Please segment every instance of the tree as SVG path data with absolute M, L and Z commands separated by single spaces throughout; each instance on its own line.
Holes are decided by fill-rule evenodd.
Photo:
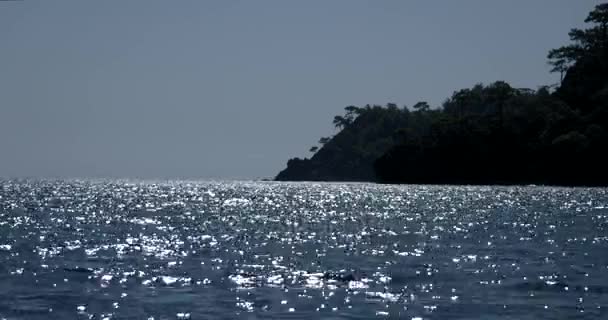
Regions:
M 314 152 L 318 151 L 319 148 L 316 146 L 314 146 L 310 148 L 309 151 L 309 152 L 316 153 Z
M 397 111 L 399 109 L 397 105 L 398 104 L 392 103 L 387 103 L 386 107 L 388 108 L 386 109 L 393 111 Z
M 569 32 L 569 36 L 573 44 L 550 50 L 548 56 L 549 64 L 553 67 L 551 72 L 560 72 L 562 82 L 563 81 L 564 73 L 578 61 L 587 55 L 597 54 L 599 50 L 607 50 L 608 32 L 608 3 L 597 5 L 584 21 L 595 25 L 584 30 L 574 28 Z
M 607 31 L 608 23 L 608 3 L 604 3 L 596 6 L 594 10 L 589 14 L 585 21 L 587 23 L 594 23 L 599 24 L 599 31 L 601 31 L 599 35 L 600 35 L 604 41 L 608 36 L 608 29 Z
M 333 122 L 335 128 L 342 128 L 346 127 L 350 123 L 349 119 L 346 118 L 338 115 L 334 117 Z
M 413 106 L 413 109 L 417 111 L 428 111 L 430 108 L 429 104 L 426 102 L 422 101 L 417 103 Z
M 345 107 L 346 113 L 348 115 L 359 115 L 361 113 L 361 109 L 355 106 L 351 106 L 353 105 Z
M 330 141 L 332 139 L 328 137 L 321 137 L 319 140 L 319 144 L 324 145 Z
M 560 83 L 563 82 L 564 77 L 565 73 L 582 55 L 583 51 L 581 47 L 577 45 L 571 45 L 551 50 L 548 55 L 549 63 L 552 67 L 551 72 L 560 72 Z
M 571 42 L 567 45 L 550 51 L 547 57 L 549 63 L 552 67 L 552 72 L 560 72 L 560 85 L 555 94 L 573 107 L 580 110 L 584 113 L 589 113 L 598 108 L 601 102 L 593 97 L 608 84 L 608 4 L 602 4 L 595 7 L 585 20 L 588 25 L 583 29 L 572 29 L 569 33 Z

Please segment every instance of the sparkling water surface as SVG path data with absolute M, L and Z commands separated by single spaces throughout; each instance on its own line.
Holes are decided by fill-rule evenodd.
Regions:
M 318 318 L 341 319 L 608 319 L 608 189 L 534 187 L 398 186 L 359 184 L 246 182 L 196 182 L 64 181 L 0 180 L 0 319 L 311 319 Z

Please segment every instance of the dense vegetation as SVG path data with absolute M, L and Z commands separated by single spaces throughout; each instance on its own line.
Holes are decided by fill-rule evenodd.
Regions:
M 280 180 L 311 180 L 334 181 L 372 181 L 376 180 L 373 164 L 378 158 L 396 144 L 394 132 L 403 126 L 407 120 L 403 117 L 408 115 L 394 105 L 385 108 L 378 106 L 359 108 L 353 106 L 347 107 L 345 116 L 335 116 L 333 125 L 342 130 L 331 138 L 322 138 L 318 141 L 322 146 L 317 151 L 317 147 L 310 148 L 312 152 L 316 151 L 312 159 L 292 159 L 288 161 L 288 168 L 280 173 L 275 179 Z
M 411 109 L 390 104 L 386 106 L 346 107 L 346 115 L 334 117 L 334 124 L 341 129 L 334 137 L 320 139 L 322 146 L 310 148 L 315 153 L 311 159 L 290 159 L 287 168 L 276 176 L 277 180 L 375 181 L 397 183 L 554 184 L 579 185 L 608 185 L 608 75 L 608 4 L 600 4 L 585 19 L 591 26 L 584 30 L 574 29 L 570 32 L 571 44 L 551 51 L 547 57 L 555 72 L 561 73 L 561 84 L 553 90 L 545 86 L 537 90 L 514 88 L 502 81 L 485 86 L 480 84 L 468 89 L 457 91 L 438 108 L 432 108 L 425 102 L 418 103 Z

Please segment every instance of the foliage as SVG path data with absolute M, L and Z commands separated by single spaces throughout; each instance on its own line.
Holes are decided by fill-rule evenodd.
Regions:
M 373 162 L 395 144 L 394 135 L 408 116 L 409 112 L 398 109 L 395 104 L 388 104 L 386 108 L 368 105 L 362 108 L 351 106 L 345 107 L 345 115 L 334 117 L 334 125 L 342 129 L 333 137 L 320 138 L 319 143 L 323 146 L 309 159 L 292 159 L 288 164 L 288 168 L 280 173 L 275 179 L 280 180 L 298 180 L 371 181 L 375 180 L 375 174 L 373 168 Z
M 557 91 L 557 95 L 570 105 L 584 112 L 592 112 L 595 107 L 605 101 L 606 96 L 598 97 L 597 94 L 608 87 L 608 3 L 597 5 L 584 21 L 590 24 L 587 29 L 572 29 L 569 34 L 572 43 L 563 47 L 551 50 L 548 56 L 549 62 L 553 67 L 552 71 L 561 72 L 563 81 Z
M 293 159 L 288 162 L 288 167 L 277 176 L 277 180 L 336 180 L 373 181 L 397 183 L 528 184 L 608 185 L 607 155 L 608 141 L 608 3 L 596 7 L 585 20 L 592 25 L 586 30 L 573 29 L 570 33 L 572 44 L 550 51 L 548 57 L 554 71 L 562 73 L 562 83 L 552 94 L 546 86 L 537 90 L 514 88 L 505 82 L 500 81 L 487 85 L 480 84 L 455 92 L 438 108 L 432 108 L 427 102 L 418 102 L 409 110 L 405 107 L 400 109 L 392 102 L 385 107 L 367 105 L 363 107 L 347 106 L 344 115 L 335 116 L 333 123 L 340 131 L 333 137 L 320 139 L 321 146 L 311 159 Z

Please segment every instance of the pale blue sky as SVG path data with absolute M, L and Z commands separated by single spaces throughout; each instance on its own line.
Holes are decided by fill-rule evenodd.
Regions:
M 348 105 L 395 102 L 400 105 L 426 100 L 437 106 L 456 89 L 503 79 L 520 88 L 555 83 L 559 76 L 550 73 L 545 58 L 548 50 L 567 43 L 569 28 L 582 26 L 587 13 L 601 0 L 541 0 L 329 1 L 61 1 L 24 0 L 0 3 L 0 176 L 194 178 L 253 178 L 274 176 L 292 156 L 308 156 L 307 150 L 321 137 L 333 134 L 331 119 Z

